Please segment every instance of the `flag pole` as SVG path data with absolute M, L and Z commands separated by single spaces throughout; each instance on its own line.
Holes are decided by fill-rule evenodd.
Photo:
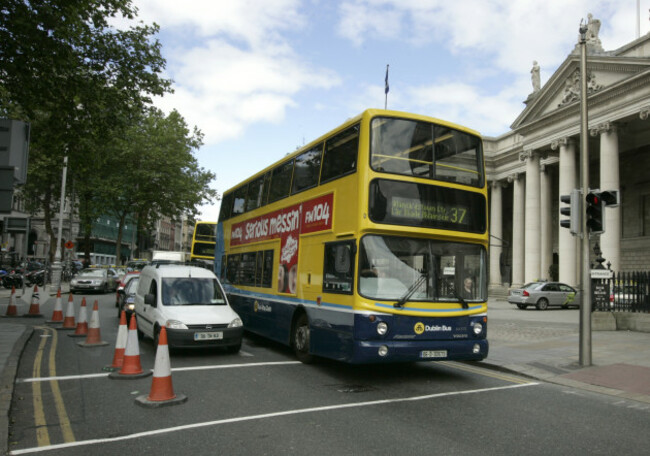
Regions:
M 387 98 L 389 90 L 389 84 L 388 80 L 389 74 L 389 64 L 386 65 L 385 84 L 385 104 L 384 109 L 387 109 Z

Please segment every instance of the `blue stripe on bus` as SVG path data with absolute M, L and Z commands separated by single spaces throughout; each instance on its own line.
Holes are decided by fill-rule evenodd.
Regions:
M 306 306 L 319 308 L 320 307 L 325 307 L 344 310 L 352 310 L 352 306 L 326 302 L 322 301 L 319 306 L 316 301 L 306 300 L 288 297 L 249 291 L 240 289 L 230 285 L 224 285 L 224 288 L 227 293 L 243 297 L 258 299 L 296 305 L 301 304 Z

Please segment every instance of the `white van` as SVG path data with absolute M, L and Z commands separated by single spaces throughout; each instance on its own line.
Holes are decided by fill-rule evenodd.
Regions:
M 242 320 L 230 306 L 221 284 L 213 272 L 204 268 L 192 266 L 159 264 L 147 266 L 142 270 L 134 300 L 138 334 L 152 338 L 157 348 L 160 327 L 166 326 L 169 347 L 183 348 L 190 347 L 224 347 L 233 352 L 239 351 L 242 342 L 243 330 Z

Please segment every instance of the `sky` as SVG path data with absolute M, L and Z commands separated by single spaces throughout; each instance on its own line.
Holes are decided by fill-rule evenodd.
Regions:
M 384 107 L 386 69 L 389 64 L 388 109 L 413 112 L 455 122 L 493 137 L 507 133 L 524 106 L 523 102 L 532 91 L 531 70 L 534 60 L 540 64 L 542 87 L 577 45 L 580 22 L 590 13 L 602 23 L 599 34 L 604 50 L 614 50 L 637 38 L 637 23 L 642 36 L 650 31 L 650 0 L 195 0 L 134 0 L 139 20 L 160 25 L 159 39 L 167 65 L 164 76 L 173 81 L 174 93 L 155 100 L 155 104 L 166 112 L 177 109 L 191 128 L 195 126 L 204 133 L 204 145 L 194 153 L 201 166 L 217 175 L 211 186 L 221 195 L 229 188 L 366 109 Z M 217 220 L 220 201 L 201 207 L 201 220 Z

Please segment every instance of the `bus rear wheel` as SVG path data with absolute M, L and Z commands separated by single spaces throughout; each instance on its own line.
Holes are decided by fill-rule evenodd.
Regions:
M 308 364 L 312 363 L 314 360 L 314 356 L 309 353 L 310 341 L 310 332 L 308 318 L 306 314 L 302 313 L 297 319 L 294 325 L 292 340 L 292 345 L 297 359 L 303 363 Z

